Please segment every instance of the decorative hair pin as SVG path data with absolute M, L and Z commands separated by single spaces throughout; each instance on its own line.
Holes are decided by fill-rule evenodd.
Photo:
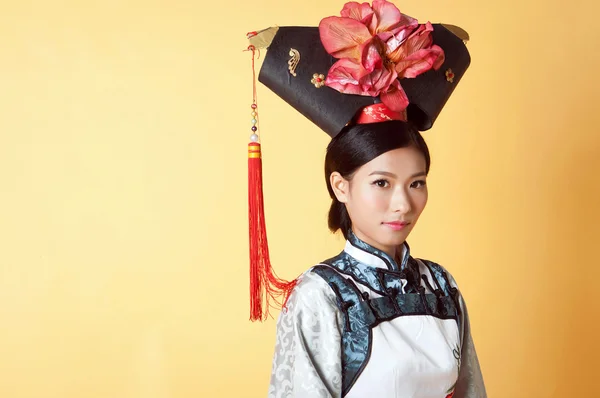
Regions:
M 295 70 L 299 63 L 300 59 L 300 55 L 299 51 L 293 48 L 291 48 L 289 52 L 289 54 L 291 57 L 289 61 L 288 62 L 288 68 L 291 75 L 295 77 L 297 76 Z
M 312 77 L 311 82 L 316 88 L 320 88 L 324 86 L 325 84 L 325 77 L 323 74 L 315 73 L 314 73 Z

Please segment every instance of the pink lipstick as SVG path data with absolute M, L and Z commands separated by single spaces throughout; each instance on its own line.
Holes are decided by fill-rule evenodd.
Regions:
M 403 229 L 408 225 L 411 223 L 405 222 L 395 221 L 397 222 L 387 222 L 382 224 L 386 225 L 395 231 L 399 231 Z

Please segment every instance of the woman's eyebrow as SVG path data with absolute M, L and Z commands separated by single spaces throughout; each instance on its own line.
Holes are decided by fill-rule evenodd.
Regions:
M 388 176 L 392 178 L 397 178 L 397 177 L 394 173 L 383 171 L 373 171 L 373 172 L 369 174 L 369 176 L 376 175 L 381 175 Z M 424 171 L 413 174 L 410 178 L 414 178 L 422 176 L 426 176 L 428 174 Z
M 376 175 L 381 175 L 388 176 L 393 178 L 397 178 L 397 177 L 394 173 L 383 171 L 375 171 L 371 173 L 370 172 L 369 176 Z

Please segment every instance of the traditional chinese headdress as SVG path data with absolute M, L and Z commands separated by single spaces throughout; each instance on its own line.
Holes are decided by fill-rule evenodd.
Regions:
M 411 123 L 421 131 L 430 129 L 471 62 L 465 43 L 468 39 L 467 32 L 455 26 L 444 24 L 419 24 L 417 20 L 401 13 L 395 5 L 385 0 L 373 0 L 372 4 L 351 2 L 345 4 L 340 15 L 324 18 L 317 27 L 275 27 L 248 34 L 254 63 L 254 53 L 261 48 L 268 49 L 257 79 L 333 138 L 347 125 L 402 120 Z M 252 106 L 252 132 L 249 147 L 250 276 L 251 320 L 263 319 L 268 313 L 269 299 L 285 298 L 296 282 L 286 282 L 275 275 L 270 264 L 266 234 L 262 192 L 262 169 L 258 129 L 258 108 L 256 102 L 256 86 L 254 86 L 254 100 Z

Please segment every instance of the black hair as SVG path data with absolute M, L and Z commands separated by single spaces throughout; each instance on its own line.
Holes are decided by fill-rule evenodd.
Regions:
M 346 240 L 352 227 L 351 221 L 345 205 L 337 200 L 330 182 L 330 175 L 336 171 L 347 180 L 351 180 L 354 174 L 360 167 L 386 152 L 400 148 L 413 147 L 419 150 L 425 158 L 426 164 L 426 172 L 429 173 L 430 163 L 430 156 L 428 148 L 421 134 L 412 124 L 401 121 L 390 121 L 377 123 L 346 126 L 341 132 L 332 139 L 328 146 L 325 161 L 325 176 L 328 191 L 332 201 L 328 217 L 328 228 L 333 232 L 341 230 Z

